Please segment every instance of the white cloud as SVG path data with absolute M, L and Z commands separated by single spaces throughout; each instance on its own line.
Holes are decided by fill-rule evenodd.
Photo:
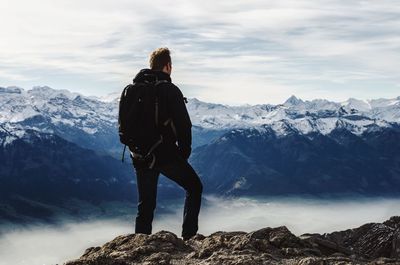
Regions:
M 108 241 L 119 235 L 130 233 L 133 225 L 116 219 L 112 220 L 103 220 L 77 223 L 73 222 L 58 226 L 35 225 L 24 228 L 18 228 L 1 235 L 0 238 L 0 252 L 1 256 L 0 265 L 7 265 L 11 264 L 18 265 L 23 265 L 27 264 L 34 265 L 40 265 L 61 264 L 68 260 L 80 257 L 85 249 L 99 244 L 103 244 Z
M 324 233 L 354 228 L 369 222 L 382 222 L 394 215 L 398 215 L 399 199 L 365 199 L 320 200 L 301 198 L 264 198 L 252 199 L 248 198 L 228 199 L 207 196 L 202 202 L 199 219 L 199 233 L 207 235 L 217 231 L 243 231 L 250 232 L 266 227 L 274 227 L 285 225 L 296 235 L 311 232 Z M 61 264 L 67 260 L 78 258 L 89 247 L 102 245 L 120 235 L 134 232 L 134 216 L 122 219 L 94 220 L 83 222 L 74 222 L 66 220 L 65 224 L 56 226 L 34 225 L 11 230 L 0 235 L 0 265 L 12 264 L 17 265 L 24 265 Z M 168 202 L 171 213 L 165 214 L 155 214 L 155 220 L 153 224 L 153 233 L 163 230 L 171 231 L 180 237 L 183 209 L 182 201 L 176 205 Z
M 139 69 L 147 66 L 147 56 L 155 47 L 166 46 L 172 49 L 174 67 L 173 78 L 176 83 L 187 84 L 185 95 L 208 101 L 226 103 L 279 103 L 293 93 L 301 97 L 309 97 L 308 90 L 314 90 L 313 97 L 325 96 L 336 101 L 338 90 L 346 97 L 349 90 L 360 98 L 397 96 L 393 92 L 399 81 L 400 55 L 400 20 L 400 4 L 396 1 L 361 1 L 353 2 L 337 0 L 305 1 L 240 1 L 218 2 L 208 0 L 196 1 L 166 1 L 156 0 L 151 3 L 125 0 L 106 1 L 46 0 L 35 2 L 24 0 L 0 0 L 0 8 L 4 10 L 0 27 L 0 70 L 7 71 L 8 75 L 2 75 L 2 85 L 20 85 L 29 86 L 47 84 L 60 88 L 74 88 L 85 94 L 99 93 L 104 94 L 123 87 Z M 381 85 L 381 94 L 369 92 L 372 85 Z M 331 92 L 323 91 L 320 87 L 330 87 Z M 367 85 L 359 79 L 371 81 Z M 57 77 L 61 72 L 64 78 Z

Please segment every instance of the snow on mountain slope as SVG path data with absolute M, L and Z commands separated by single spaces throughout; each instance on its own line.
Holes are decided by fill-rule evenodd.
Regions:
M 347 128 L 356 134 L 360 134 L 366 129 L 373 126 L 383 127 L 390 126 L 389 122 L 400 123 L 400 99 L 395 99 L 381 100 L 363 101 L 352 99 L 342 103 L 331 102 L 326 100 L 318 99 L 310 101 L 303 101 L 292 96 L 284 104 L 278 105 L 271 105 L 267 104 L 250 106 L 229 106 L 217 104 L 204 103 L 196 99 L 189 100 L 188 109 L 191 115 L 192 123 L 199 126 L 212 129 L 217 128 L 237 128 L 258 127 L 265 124 L 268 125 L 277 132 L 283 134 L 287 131 L 288 126 L 302 134 L 306 134 L 312 132 L 319 132 L 326 135 L 338 126 Z
M 262 128 L 266 126 L 272 128 L 276 133 L 284 135 L 291 131 L 303 134 L 314 132 L 319 132 L 323 134 L 327 134 L 337 127 L 345 128 L 355 134 L 360 134 L 367 129 L 373 127 L 386 127 L 393 123 L 400 123 L 400 97 L 389 99 L 357 100 L 352 98 L 344 102 L 338 103 L 322 99 L 317 99 L 310 101 L 304 101 L 293 96 L 282 104 L 276 105 L 266 104 L 235 106 L 203 102 L 195 98 L 189 99 L 187 106 L 193 125 L 210 130 L 222 130 L 240 128 Z M 93 135 L 100 131 L 108 133 L 116 133 L 116 125 L 117 121 L 119 92 L 115 92 L 101 98 L 84 96 L 77 93 L 72 93 L 66 90 L 57 90 L 47 87 L 35 87 L 29 91 L 16 87 L 10 87 L 4 88 L 0 87 L 0 124 L 7 125 L 9 130 L 16 127 L 51 131 L 58 126 L 68 127 L 80 130 L 87 134 Z M 43 126 L 44 120 L 53 126 Z
M 11 143 L 15 140 L 21 138 L 23 138 L 26 132 L 24 129 L 20 128 L 11 127 L 10 124 L 6 123 L 2 123 L 4 124 L 0 124 L 0 146 L 5 146 Z
M 101 101 L 106 102 L 116 102 L 118 101 L 122 91 L 115 91 L 117 92 L 113 92 L 108 94 L 104 96 L 98 97 L 94 97 Z
M 60 125 L 72 126 L 82 130 L 89 134 L 93 134 L 104 127 L 115 126 L 117 119 L 117 109 L 114 103 L 110 103 L 102 102 L 98 100 L 65 90 L 57 90 L 47 87 L 35 87 L 30 90 L 25 90 L 21 88 L 9 87 L 7 88 L 0 88 L 0 123 L 10 123 L 16 125 L 25 121 L 38 117 L 42 117 L 55 126 Z M 28 126 L 25 122 L 24 127 L 35 128 L 41 120 L 40 118 L 38 122 L 30 122 Z

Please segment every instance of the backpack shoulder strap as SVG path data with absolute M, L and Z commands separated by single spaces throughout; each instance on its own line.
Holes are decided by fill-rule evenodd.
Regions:
M 159 108 L 158 103 L 159 90 L 157 88 L 158 85 L 165 83 L 170 83 L 166 80 L 157 80 L 154 85 L 156 90 L 155 107 L 155 123 L 157 128 L 159 128 L 158 119 Z

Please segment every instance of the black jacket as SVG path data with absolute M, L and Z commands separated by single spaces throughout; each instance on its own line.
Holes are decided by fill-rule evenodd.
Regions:
M 172 83 L 170 76 L 166 72 L 147 69 L 143 69 L 134 77 L 133 82 L 154 81 L 155 77 L 159 80 L 165 80 L 168 82 L 158 85 L 159 105 L 159 128 L 164 140 L 163 144 L 158 147 L 155 151 L 156 156 L 159 163 L 168 162 L 171 157 L 171 152 L 176 152 L 186 159 L 190 156 L 191 151 L 192 137 L 191 129 L 192 125 L 185 103 L 186 97 L 185 99 L 180 89 Z

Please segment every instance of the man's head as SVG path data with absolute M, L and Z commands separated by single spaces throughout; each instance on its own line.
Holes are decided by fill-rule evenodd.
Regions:
M 150 68 L 153 70 L 159 70 L 169 74 L 171 74 L 172 68 L 172 64 L 170 54 L 170 52 L 168 48 L 158 48 L 151 53 L 149 62 L 150 64 Z

